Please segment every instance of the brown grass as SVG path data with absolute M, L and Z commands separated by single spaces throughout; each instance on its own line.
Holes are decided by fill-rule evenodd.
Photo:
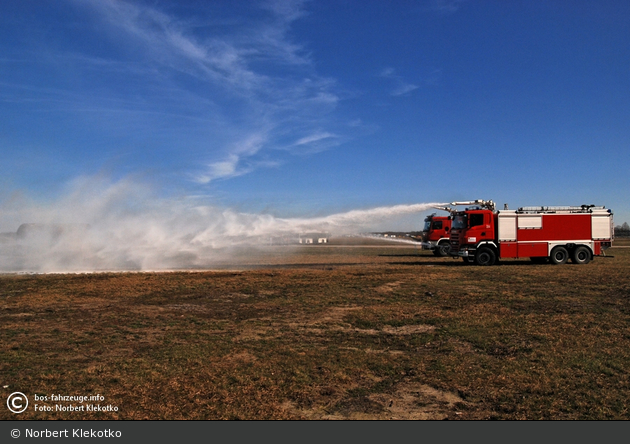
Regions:
M 540 265 L 509 259 L 494 267 L 477 267 L 401 245 L 376 247 L 356 246 L 305 246 L 296 250 L 276 247 L 238 256 L 221 271 L 144 273 L 115 273 L 0 276 L 0 389 L 4 399 L 0 419 L 507 419 L 629 419 L 630 373 L 630 248 L 612 248 L 607 258 L 597 258 L 588 265 Z M 34 412 L 34 395 L 75 395 L 99 393 L 119 412 Z M 16 416 L 6 409 L 6 397 L 17 390 L 29 396 L 31 404 L 26 412 Z M 59 403 L 49 401 L 38 404 L 52 406 Z

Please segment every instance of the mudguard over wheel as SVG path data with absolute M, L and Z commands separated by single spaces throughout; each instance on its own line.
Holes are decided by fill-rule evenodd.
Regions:
M 496 264 L 496 255 L 494 251 L 490 248 L 486 247 L 482 247 L 477 250 L 475 257 L 475 262 L 477 265 L 488 266 Z
M 591 252 L 587 247 L 583 246 L 577 246 L 574 250 L 571 256 L 571 261 L 575 264 L 588 264 L 591 259 Z
M 568 251 L 565 247 L 561 246 L 557 246 L 552 249 L 550 257 L 550 262 L 557 265 L 566 263 L 569 257 Z

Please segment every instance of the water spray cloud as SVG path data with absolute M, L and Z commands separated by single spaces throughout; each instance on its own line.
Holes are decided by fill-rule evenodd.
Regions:
M 265 245 L 274 236 L 298 236 L 301 232 L 326 231 L 334 235 L 353 234 L 403 215 L 424 211 L 439 203 L 400 205 L 339 213 L 323 217 L 305 218 L 282 218 L 267 214 L 245 213 L 210 205 L 198 205 L 187 199 L 167 199 L 155 197 L 147 186 L 130 180 L 123 180 L 112 184 L 103 179 L 83 178 L 76 181 L 68 193 L 53 204 L 42 206 L 25 200 L 1 204 L 0 226 L 3 232 L 0 236 L 0 271 L 35 271 L 144 270 L 210 267 L 215 259 L 228 257 L 235 247 Z M 21 229 L 6 230 L 17 221 Z

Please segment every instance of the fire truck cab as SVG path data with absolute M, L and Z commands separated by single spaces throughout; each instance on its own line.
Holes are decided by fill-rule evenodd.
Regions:
M 478 200 L 473 201 L 477 206 L 454 213 L 450 237 L 450 255 L 454 257 L 462 257 L 465 262 L 473 262 L 479 265 L 492 265 L 502 258 L 530 258 L 535 262 L 550 262 L 554 264 L 564 264 L 570 259 L 575 264 L 587 264 L 593 257 L 604 255 L 605 250 L 610 247 L 613 239 L 613 215 L 612 210 L 592 205 L 584 205 L 577 207 L 523 207 L 516 210 L 508 210 L 496 211 L 494 202 Z
M 449 255 L 450 245 L 449 232 L 451 228 L 451 218 L 447 216 L 438 216 L 434 213 L 425 218 L 425 224 L 422 233 L 422 241 L 421 245 L 423 250 L 429 250 L 433 251 L 433 254 L 440 257 L 444 257 Z

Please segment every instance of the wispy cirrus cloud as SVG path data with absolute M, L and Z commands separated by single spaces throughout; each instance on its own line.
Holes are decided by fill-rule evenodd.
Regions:
M 222 159 L 208 164 L 205 171 L 194 176 L 194 180 L 199 183 L 205 184 L 217 179 L 226 179 L 241 176 L 261 167 L 277 166 L 278 162 L 262 161 L 252 161 L 250 158 L 259 152 L 265 145 L 267 138 L 266 134 L 261 133 L 251 135 L 247 138 L 229 147 L 227 155 Z
M 400 96 L 405 95 L 419 88 L 419 86 L 415 84 L 405 81 L 402 76 L 398 75 L 393 68 L 389 67 L 382 70 L 379 75 L 384 78 L 391 80 L 394 84 L 393 88 L 390 94 L 393 96 Z
M 194 18 L 161 10 L 147 4 L 114 0 L 93 0 L 88 3 L 109 30 L 111 39 L 129 45 L 135 56 L 151 67 L 142 76 L 169 91 L 170 101 L 180 93 L 190 104 L 196 95 L 199 116 L 221 133 L 221 137 L 213 137 L 208 142 L 206 151 L 196 157 L 207 160 L 192 168 L 198 170 L 190 175 L 199 183 L 208 183 L 214 180 L 241 176 L 259 168 L 279 165 L 276 161 L 261 157 L 261 153 L 279 149 L 291 151 L 291 147 L 317 146 L 319 150 L 334 145 L 333 140 L 341 141 L 325 128 L 333 123 L 325 117 L 337 106 L 340 96 L 334 91 L 335 81 L 318 75 L 308 53 L 288 36 L 292 25 L 307 13 L 302 0 L 272 0 L 259 3 L 245 2 L 246 8 L 259 8 L 247 18 L 234 17 L 234 26 L 214 26 L 208 10 L 207 23 L 199 25 L 204 14 L 196 14 Z M 156 99 L 150 97 L 147 106 Z
M 435 11 L 442 14 L 453 14 L 457 12 L 460 8 L 461 4 L 467 0 L 431 0 L 431 8 Z
M 328 140 L 335 137 L 335 135 L 328 132 L 319 132 L 302 138 L 295 142 L 296 145 L 305 145 L 320 142 L 323 140 Z
M 143 47 L 145 57 L 164 68 L 168 68 L 218 84 L 230 89 L 231 93 L 253 91 L 259 88 L 263 88 L 271 78 L 249 66 L 252 61 L 264 59 L 277 60 L 290 64 L 299 64 L 306 63 L 306 59 L 298 55 L 299 47 L 286 41 L 284 35 L 290 21 L 283 16 L 263 24 L 255 23 L 248 30 L 238 25 L 232 34 L 210 32 L 200 33 L 193 24 L 184 19 L 163 12 L 141 3 L 132 3 L 120 0 L 91 0 L 91 5 L 110 26 L 116 28 L 134 43 Z

